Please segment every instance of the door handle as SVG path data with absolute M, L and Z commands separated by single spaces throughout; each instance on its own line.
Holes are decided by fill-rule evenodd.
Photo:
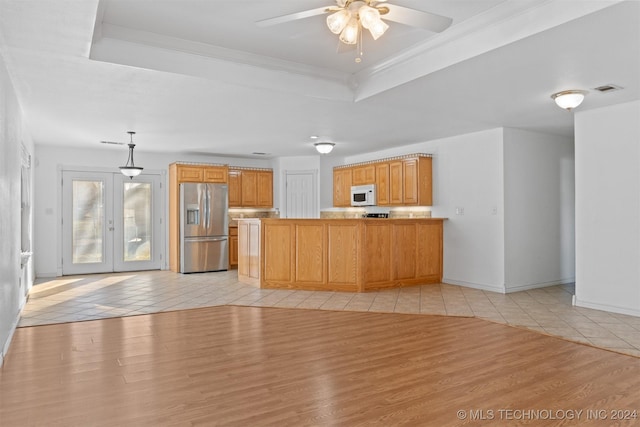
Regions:
M 113 231 L 114 229 L 114 227 L 109 227 L 108 229 L 109 231 Z

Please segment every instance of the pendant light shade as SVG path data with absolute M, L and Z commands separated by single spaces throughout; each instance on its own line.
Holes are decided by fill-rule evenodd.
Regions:
M 131 179 L 135 176 L 139 176 L 143 169 L 142 167 L 136 167 L 134 163 L 133 152 L 135 145 L 132 139 L 135 132 L 131 131 L 127 131 L 130 135 L 130 142 L 128 145 L 129 149 L 129 153 L 127 162 L 125 166 L 120 166 L 119 168 L 122 174 L 129 177 Z

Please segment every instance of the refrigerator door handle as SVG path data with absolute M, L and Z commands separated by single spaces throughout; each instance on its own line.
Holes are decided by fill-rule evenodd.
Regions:
M 209 242 L 224 241 L 228 240 L 228 236 L 221 236 L 219 237 L 190 237 L 186 239 L 185 238 L 185 242 Z
M 209 186 L 207 184 L 205 192 L 205 216 L 206 214 L 205 222 L 205 226 L 208 230 L 210 227 L 210 203 L 211 203 Z

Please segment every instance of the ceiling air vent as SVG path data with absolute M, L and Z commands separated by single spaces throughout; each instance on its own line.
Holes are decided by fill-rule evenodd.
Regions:
M 254 152 L 251 154 L 255 155 L 264 156 L 270 155 L 270 153 L 260 152 Z
M 623 89 L 622 87 L 616 85 L 610 84 L 606 84 L 608 85 L 605 85 L 594 88 L 594 90 L 604 93 L 606 93 L 616 91 Z

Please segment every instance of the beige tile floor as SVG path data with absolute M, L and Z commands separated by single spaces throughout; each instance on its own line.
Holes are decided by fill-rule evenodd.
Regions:
M 179 274 L 167 271 L 154 271 L 62 277 L 37 281 L 21 314 L 20 327 L 144 314 L 183 309 L 230 304 L 270 307 L 428 314 L 455 316 L 473 316 L 518 327 L 522 327 L 570 340 L 640 357 L 640 317 L 623 315 L 571 306 L 573 285 L 555 286 L 505 295 L 446 284 L 417 286 L 369 293 L 352 293 L 258 289 L 238 282 L 236 270 L 225 272 L 190 274 Z

